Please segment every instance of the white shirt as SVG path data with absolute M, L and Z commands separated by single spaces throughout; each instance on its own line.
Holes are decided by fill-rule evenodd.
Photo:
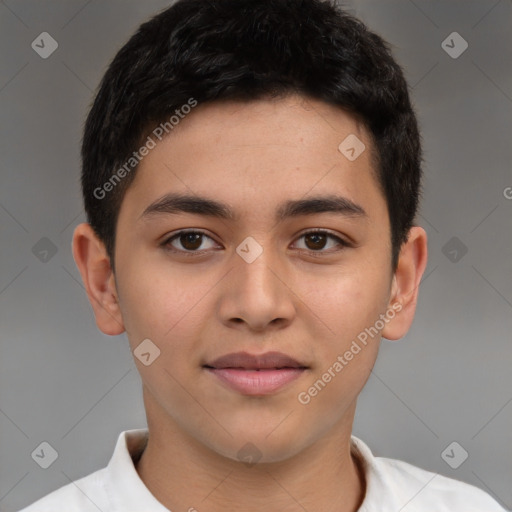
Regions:
M 402 461 L 374 456 L 367 445 L 355 436 L 351 436 L 352 448 L 359 456 L 364 466 L 367 490 L 360 512 L 507 512 L 496 501 L 483 491 L 476 487 L 441 475 L 426 471 Z M 138 475 L 134 464 L 144 448 L 148 433 L 147 429 L 126 430 L 120 434 L 112 457 L 106 467 L 60 488 L 20 511 L 25 512 L 124 512 L 170 512 L 150 492 Z

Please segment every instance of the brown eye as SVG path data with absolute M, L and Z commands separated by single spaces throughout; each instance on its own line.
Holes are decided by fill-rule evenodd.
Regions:
M 202 247 L 206 239 L 214 242 L 212 238 L 200 231 L 181 231 L 172 236 L 162 243 L 162 246 L 174 252 L 191 253 L 195 252 L 199 253 L 212 247 Z
M 319 250 L 324 248 L 328 238 L 326 234 L 320 233 L 311 233 L 305 235 L 306 244 L 310 250 Z
M 196 233 L 184 233 L 179 236 L 179 240 L 183 247 L 188 250 L 197 250 L 201 246 L 202 242 L 202 234 Z
M 327 253 L 335 252 L 336 250 L 340 250 L 345 247 L 349 247 L 350 244 L 339 237 L 329 232 L 322 230 L 317 230 L 313 231 L 310 231 L 301 235 L 298 240 L 303 239 L 305 247 L 299 247 L 299 249 L 304 249 L 312 252 Z M 335 243 L 328 247 L 329 241 L 334 241 Z

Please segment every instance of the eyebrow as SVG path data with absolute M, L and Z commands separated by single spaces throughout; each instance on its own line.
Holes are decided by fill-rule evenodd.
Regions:
M 169 193 L 150 204 L 138 218 L 147 219 L 159 214 L 170 214 L 189 213 L 233 221 L 237 221 L 239 218 L 229 205 L 204 197 L 173 193 Z M 289 200 L 280 205 L 276 212 L 275 221 L 281 221 L 291 218 L 322 213 L 336 213 L 348 217 L 359 217 L 364 218 L 368 216 L 364 208 L 345 197 L 336 195 L 325 195 L 313 197 L 307 199 Z

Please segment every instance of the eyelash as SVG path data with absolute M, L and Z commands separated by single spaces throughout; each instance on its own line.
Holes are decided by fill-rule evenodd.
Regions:
M 171 242 L 183 235 L 188 234 L 198 234 L 208 238 L 214 241 L 211 237 L 204 232 L 196 229 L 192 229 L 190 230 L 183 230 L 176 233 L 162 242 L 161 245 L 165 250 L 175 253 L 180 253 L 189 257 L 195 257 L 204 254 L 206 250 L 201 251 L 197 250 L 193 251 L 187 250 L 176 249 L 170 245 Z M 299 239 L 311 234 L 321 234 L 326 235 L 330 238 L 338 242 L 338 243 L 342 248 L 351 247 L 352 245 L 348 242 L 326 230 L 320 229 L 314 229 L 303 233 L 297 238 Z M 301 251 L 306 251 L 315 257 L 320 257 L 325 254 L 331 254 L 339 251 L 343 249 L 338 249 L 335 251 L 329 251 L 319 250 L 317 251 L 305 249 L 301 249 Z

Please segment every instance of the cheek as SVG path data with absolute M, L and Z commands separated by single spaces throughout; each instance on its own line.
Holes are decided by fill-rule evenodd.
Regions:
M 380 339 L 380 328 L 379 316 L 384 313 L 387 305 L 390 274 L 386 272 L 385 262 L 374 260 L 366 262 L 357 269 L 330 280 L 330 285 L 325 287 L 322 294 L 317 293 L 319 306 L 323 302 L 323 308 L 318 307 L 319 315 L 332 331 L 329 337 L 331 341 L 317 346 L 318 366 L 309 384 L 309 388 L 304 389 L 303 401 L 310 400 L 314 407 L 333 420 L 355 399 L 365 384 L 376 361 Z
M 162 347 L 168 345 L 173 338 L 186 338 L 188 330 L 200 324 L 198 316 L 204 307 L 204 300 L 215 283 L 215 279 L 210 279 L 207 274 L 190 270 L 180 271 L 170 266 L 137 264 L 135 259 L 126 263 L 119 271 L 118 282 L 121 310 L 127 333 L 132 345 L 137 343 L 146 338 L 152 339 L 157 344 Z
M 374 324 L 387 305 L 389 282 L 389 278 L 383 269 L 379 269 L 376 261 L 371 265 L 361 265 L 361 269 L 354 269 L 333 273 L 320 279 L 316 278 L 304 291 L 306 299 L 303 303 L 324 323 L 327 337 L 334 340 L 339 348 L 356 336 L 364 329 Z
M 356 398 L 365 384 L 377 359 L 380 340 L 380 329 L 374 329 L 380 314 L 385 311 L 387 282 L 366 276 L 367 281 L 362 281 L 362 276 L 354 274 L 339 280 L 329 288 L 329 292 L 324 292 L 318 302 L 317 310 L 323 323 L 329 327 L 328 336 L 322 337 L 322 342 L 315 345 L 316 366 L 310 379 L 300 391 L 302 394 L 297 396 L 298 402 L 324 416 L 328 425 L 339 420 L 340 416 Z M 322 301 L 324 307 L 319 307 Z

